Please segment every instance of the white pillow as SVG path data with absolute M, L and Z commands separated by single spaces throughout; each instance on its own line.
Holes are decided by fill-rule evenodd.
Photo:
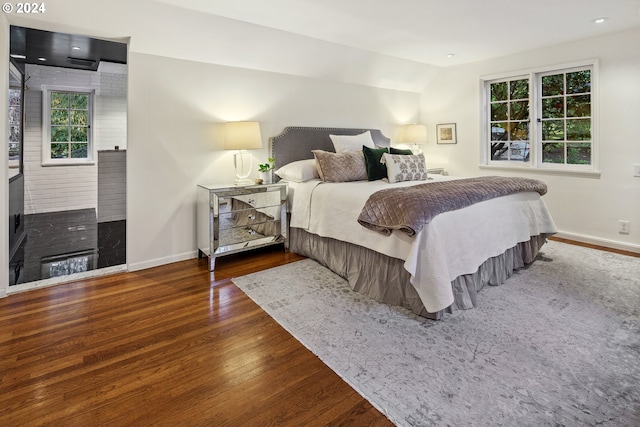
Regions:
M 427 174 L 426 163 L 424 155 L 421 153 L 417 155 L 400 155 L 384 153 L 382 162 L 386 164 L 388 181 L 392 183 L 404 181 L 414 181 L 427 180 Z
M 304 182 L 313 179 L 319 179 L 320 177 L 316 165 L 316 159 L 309 159 L 307 160 L 302 160 L 293 162 L 285 165 L 275 171 L 276 175 L 285 180 L 295 182 Z
M 348 151 L 362 151 L 362 147 L 375 148 L 375 144 L 371 136 L 370 130 L 357 135 L 329 135 L 329 136 L 333 143 L 336 154 L 337 153 Z

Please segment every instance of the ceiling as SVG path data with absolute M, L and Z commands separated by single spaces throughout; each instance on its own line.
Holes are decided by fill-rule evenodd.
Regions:
M 45 31 L 15 26 L 11 26 L 10 35 L 10 53 L 15 62 L 22 64 L 26 63 L 94 71 L 98 69 L 101 61 L 120 64 L 126 64 L 127 46 L 126 44 L 75 35 Z
M 156 0 L 159 2 L 207 14 L 216 15 L 354 48 L 431 65 L 446 66 L 483 60 L 558 44 L 640 27 L 640 0 L 393 0 L 269 0 Z M 600 17 L 609 18 L 603 24 L 596 24 L 591 21 Z

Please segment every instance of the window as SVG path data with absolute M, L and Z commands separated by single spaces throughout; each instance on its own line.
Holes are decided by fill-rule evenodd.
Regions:
M 516 79 L 489 83 L 490 99 L 490 157 L 492 161 L 529 161 L 530 136 L 529 131 L 529 100 L 530 96 L 529 81 L 526 77 Z
M 44 125 L 43 164 L 74 164 L 91 162 L 93 158 L 92 133 L 91 129 L 92 117 L 93 92 L 84 91 L 45 89 L 43 93 L 44 99 Z
M 485 105 L 483 149 L 484 164 L 492 166 L 503 166 L 582 171 L 596 171 L 596 142 L 594 136 L 594 75 L 596 62 L 552 70 L 544 70 L 511 76 L 483 80 L 484 100 Z

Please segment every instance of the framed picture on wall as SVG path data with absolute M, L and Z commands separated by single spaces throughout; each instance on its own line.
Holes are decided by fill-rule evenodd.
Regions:
M 437 140 L 437 144 L 457 144 L 456 127 L 456 123 L 449 123 L 447 124 L 437 124 L 436 126 Z

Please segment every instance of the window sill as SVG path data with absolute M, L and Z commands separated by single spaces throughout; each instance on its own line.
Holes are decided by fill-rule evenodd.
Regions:
M 537 174 L 551 175 L 572 176 L 590 178 L 600 178 L 602 172 L 598 171 L 575 170 L 544 168 L 537 168 L 521 166 L 511 166 L 489 165 L 480 164 L 479 169 L 495 170 L 516 171 Z
M 87 160 L 83 161 L 71 161 L 49 162 L 42 162 L 41 165 L 43 167 L 47 167 L 70 166 L 91 166 L 96 165 L 96 161 L 90 161 Z

